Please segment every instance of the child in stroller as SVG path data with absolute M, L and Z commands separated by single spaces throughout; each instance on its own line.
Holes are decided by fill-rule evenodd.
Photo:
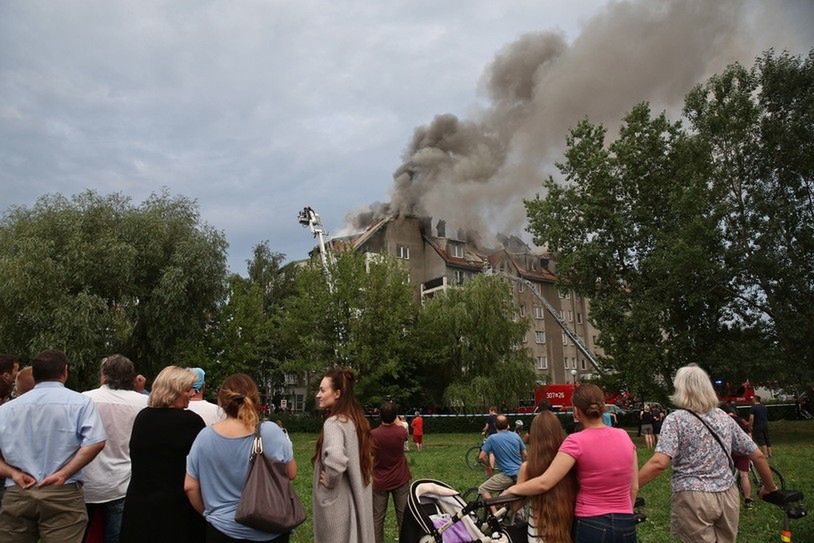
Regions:
M 526 525 L 504 527 L 500 521 L 508 508 L 503 506 L 495 515 L 491 513 L 491 506 L 505 505 L 522 498 L 511 496 L 503 496 L 485 500 L 478 498 L 468 504 L 455 489 L 437 480 L 420 479 L 412 482 L 399 538 L 400 543 L 517 543 L 524 542 L 526 537 Z M 473 513 L 481 508 L 487 512 L 485 525 L 481 525 Z

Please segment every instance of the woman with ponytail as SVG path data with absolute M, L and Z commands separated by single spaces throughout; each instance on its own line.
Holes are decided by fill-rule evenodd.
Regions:
M 251 450 L 256 427 L 259 422 L 258 409 L 260 401 L 258 387 L 249 375 L 235 374 L 226 378 L 218 393 L 218 403 L 226 415 L 226 419 L 204 429 L 197 437 L 187 459 L 187 472 L 184 487 L 191 504 L 207 520 L 206 543 L 230 543 L 246 541 L 274 541 L 278 543 L 287 543 L 290 535 L 263 532 L 238 523 L 234 520 L 235 514 L 249 470 Z M 264 455 L 271 460 L 286 463 L 288 476 L 292 481 L 295 477 L 297 469 L 291 443 L 277 424 L 270 422 L 261 422 L 260 427 Z
M 354 394 L 355 377 L 350 370 L 333 368 L 326 373 L 320 383 L 316 398 L 319 407 L 327 416 L 317 442 L 314 456 L 313 505 L 314 541 L 321 543 L 368 543 L 375 540 L 372 499 L 372 477 L 373 463 L 370 427 L 362 409 Z
M 638 465 L 635 445 L 624 430 L 605 426 L 601 416 L 605 408 L 603 391 L 595 384 L 583 384 L 576 389 L 573 396 L 575 416 L 584 429 L 565 438 L 550 465 L 542 474 L 508 488 L 504 493 L 522 496 L 535 496 L 552 491 L 574 468 L 579 487 L 576 497 L 574 516 L 573 538 L 575 543 L 589 543 L 600 541 L 611 543 L 636 543 L 636 532 L 633 505 L 638 489 Z

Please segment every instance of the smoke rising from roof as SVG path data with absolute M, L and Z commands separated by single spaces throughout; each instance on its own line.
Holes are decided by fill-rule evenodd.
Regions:
M 499 231 L 522 231 L 526 221 L 522 200 L 540 192 L 543 178 L 556 173 L 554 163 L 561 156 L 568 130 L 583 118 L 607 126 L 612 136 L 622 117 L 638 102 L 648 101 L 656 112 L 665 109 L 676 119 L 689 88 L 736 61 L 749 66 L 762 51 L 771 47 L 796 53 L 805 52 L 814 43 L 814 33 L 804 21 L 814 21 L 814 5 L 801 2 L 759 4 L 734 0 L 693 0 L 671 1 L 646 0 L 612 3 L 604 12 L 586 22 L 579 36 L 570 45 L 559 32 L 529 32 L 499 51 L 482 76 L 482 85 L 490 105 L 465 120 L 450 114 L 437 115 L 430 124 L 416 128 L 403 157 L 403 164 L 395 171 L 391 203 L 375 205 L 348 218 L 353 228 L 363 228 L 378 219 L 393 214 L 427 215 L 445 219 L 456 227 L 493 234 Z

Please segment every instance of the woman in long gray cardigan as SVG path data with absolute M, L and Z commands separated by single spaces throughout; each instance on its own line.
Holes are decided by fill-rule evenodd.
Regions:
M 372 444 L 369 425 L 362 409 L 353 392 L 355 381 L 353 374 L 348 370 L 334 368 L 329 370 L 321 381 L 316 397 L 317 403 L 328 415 L 317 443 L 314 457 L 313 504 L 314 540 L 320 543 L 365 543 L 375 540 L 374 531 L 372 497 Z

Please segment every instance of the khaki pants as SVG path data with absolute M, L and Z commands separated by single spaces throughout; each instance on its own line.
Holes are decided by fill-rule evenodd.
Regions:
M 671 512 L 671 528 L 674 535 L 684 543 L 735 543 L 738 531 L 740 501 L 737 486 L 733 485 L 729 490 L 721 492 L 702 492 L 686 491 L 673 494 Z
M 23 489 L 17 486 L 8 487 L 4 493 L 0 515 L 0 532 L 4 543 L 81 543 L 85 530 L 87 519 L 87 514 L 81 486 L 76 482 L 68 485 Z

